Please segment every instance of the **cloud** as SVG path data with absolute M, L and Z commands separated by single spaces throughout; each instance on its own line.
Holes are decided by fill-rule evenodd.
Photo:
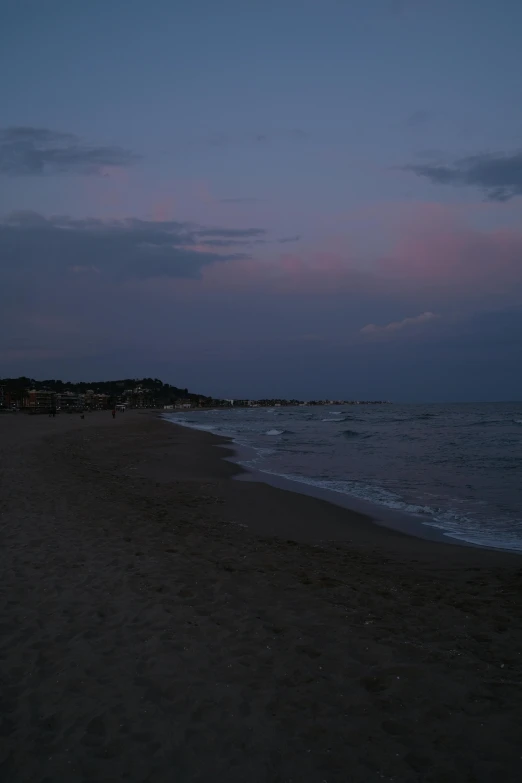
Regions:
M 410 171 L 421 177 L 428 178 L 433 184 L 454 185 L 462 185 L 476 187 L 484 191 L 488 200 L 503 202 L 522 194 L 522 150 L 510 154 L 504 153 L 484 153 L 460 159 L 451 164 L 413 164 L 403 167 L 403 170 Z
M 10 127 L 0 130 L 0 173 L 13 176 L 73 173 L 85 175 L 100 175 L 105 167 L 125 167 L 133 164 L 141 158 L 131 151 L 118 146 L 89 145 L 72 134 L 31 127 Z
M 291 360 L 291 352 L 281 336 L 317 335 L 321 340 L 294 340 L 293 347 L 303 352 L 317 348 L 317 367 L 322 367 L 322 351 L 361 348 L 361 363 L 384 345 L 399 352 L 411 344 L 433 347 L 455 330 L 455 321 L 476 312 L 522 305 L 522 232 L 479 230 L 460 221 L 463 212 L 428 204 L 421 207 L 407 204 L 402 211 L 383 205 L 375 216 L 370 229 L 384 236 L 377 252 L 361 258 L 348 230 L 344 241 L 337 236 L 330 251 L 326 239 L 315 246 L 304 242 L 291 246 L 267 243 L 257 257 L 257 243 L 267 236 L 262 229 L 203 225 L 174 221 L 76 219 L 69 216 L 48 218 L 36 213 L 18 212 L 0 222 L 0 347 L 7 335 L 35 339 L 48 351 L 60 351 L 79 367 L 81 356 L 101 356 L 114 346 L 122 368 L 126 362 L 143 362 L 145 368 L 154 350 L 175 368 L 181 355 L 208 379 L 198 387 L 205 390 L 220 373 L 219 362 L 227 354 L 247 362 L 262 349 L 264 374 L 270 366 L 269 353 L 280 352 L 282 365 Z M 479 205 L 481 215 L 502 212 L 504 208 L 488 203 Z M 21 367 L 23 349 L 9 344 L 9 352 L 17 350 Z M 34 374 L 28 365 L 19 372 Z M 431 322 L 425 313 L 438 314 Z M 188 374 L 182 385 L 193 383 Z M 384 231 L 391 221 L 393 230 Z
M 324 301 L 338 297 L 355 297 L 358 301 L 396 303 L 390 313 L 386 307 L 381 318 L 382 324 L 391 321 L 395 312 L 406 315 L 427 310 L 437 313 L 452 309 L 469 311 L 474 308 L 499 307 L 522 302 L 522 233 L 515 230 L 479 230 L 466 224 L 454 211 L 426 204 L 419 206 L 408 205 L 409 215 L 395 215 L 390 245 L 363 259 L 349 241 L 337 241 L 332 251 L 302 242 L 289 252 L 263 254 L 263 259 L 236 260 L 206 267 L 202 272 L 202 284 L 216 292 L 253 292 L 276 296 L 301 297 L 310 301 Z M 382 222 L 377 219 L 370 224 L 373 231 L 385 237 L 390 219 L 385 210 Z M 375 319 L 373 307 L 368 307 L 366 313 L 354 328 L 359 331 L 360 325 Z M 500 208 L 489 204 L 480 206 L 484 212 Z
M 267 244 L 267 241 L 263 239 L 228 239 L 210 238 L 205 240 L 205 244 L 211 247 L 222 247 L 224 248 L 229 247 L 254 246 Z
M 425 312 L 417 316 L 404 318 L 403 320 L 396 322 L 392 322 L 384 326 L 380 326 L 373 324 L 368 324 L 359 331 L 363 334 L 390 333 L 400 331 L 404 329 L 431 321 L 437 317 L 433 312 Z
M 44 275 L 55 278 L 71 272 L 84 278 L 86 273 L 94 272 L 114 280 L 143 279 L 158 277 L 197 278 L 205 266 L 215 263 L 250 258 L 245 252 L 235 253 L 229 249 L 239 246 L 246 247 L 262 241 L 263 229 L 235 229 L 215 227 L 207 228 L 195 224 L 172 221 L 149 221 L 130 218 L 125 220 L 75 219 L 68 216 L 57 216 L 48 219 L 37 213 L 19 212 L 10 215 L 0 223 L 0 256 L 3 275 Z
M 225 237 L 236 238 L 240 237 L 247 238 L 254 238 L 264 234 L 264 230 L 255 228 L 241 229 L 208 228 L 207 228 L 198 228 L 197 233 L 198 237 Z
M 296 235 L 294 236 L 279 238 L 278 241 L 281 244 L 296 242 L 300 240 L 300 235 Z

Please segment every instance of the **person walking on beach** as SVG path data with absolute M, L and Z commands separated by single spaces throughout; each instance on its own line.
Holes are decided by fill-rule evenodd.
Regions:
M 114 408 L 112 411 L 112 417 L 114 420 L 116 415 L 116 411 Z

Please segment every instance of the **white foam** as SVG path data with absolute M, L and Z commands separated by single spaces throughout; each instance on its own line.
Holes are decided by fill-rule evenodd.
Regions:
M 395 493 L 381 487 L 360 481 L 326 479 L 322 480 L 258 467 L 271 453 L 253 445 L 248 439 L 262 435 L 274 438 L 271 443 L 276 447 L 281 447 L 285 439 L 274 440 L 285 433 L 285 429 L 269 429 L 263 433 L 256 427 L 245 426 L 245 419 L 242 419 L 241 432 L 224 432 L 226 428 L 200 424 L 189 419 L 190 414 L 171 414 L 164 412 L 163 418 L 188 428 L 211 431 L 217 429 L 220 435 L 231 437 L 235 443 L 250 447 L 257 456 L 239 464 L 256 469 L 261 472 L 356 498 L 417 517 L 418 522 L 437 529 L 444 535 L 469 544 L 522 552 L 522 519 L 498 520 L 492 519 L 488 521 L 467 515 L 464 508 L 458 508 L 464 501 L 460 498 L 439 498 L 445 504 L 450 501 L 452 508 L 445 508 L 438 505 L 439 499 L 435 494 L 429 498 L 429 505 L 417 504 L 408 502 Z M 328 415 L 336 418 L 325 418 L 321 421 L 339 424 L 343 411 L 331 411 Z M 522 418 L 512 418 L 511 422 L 522 426 Z M 230 411 L 219 411 L 226 421 Z M 333 433 L 329 428 L 322 428 L 323 433 Z M 313 416 L 307 416 L 304 420 L 317 419 Z M 275 413 L 273 408 L 267 413 Z
M 422 524 L 437 528 L 445 536 L 479 546 L 522 552 L 522 543 L 519 532 L 511 535 L 506 531 L 487 530 L 481 527 L 477 528 L 475 522 L 466 516 L 427 505 L 412 504 L 404 501 L 396 494 L 377 486 L 369 485 L 354 481 L 319 480 L 298 475 L 281 473 L 265 469 L 259 469 L 259 472 L 280 477 L 295 482 L 354 497 L 358 499 L 418 517 Z

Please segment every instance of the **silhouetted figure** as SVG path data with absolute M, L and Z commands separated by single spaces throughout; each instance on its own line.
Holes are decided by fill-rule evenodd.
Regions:
M 116 411 L 114 408 L 112 411 L 112 417 L 114 420 L 116 415 Z

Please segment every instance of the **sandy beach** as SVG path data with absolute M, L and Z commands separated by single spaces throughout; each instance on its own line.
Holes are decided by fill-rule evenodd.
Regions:
M 375 524 L 367 517 L 316 499 L 255 482 L 234 480 L 239 467 L 222 459 L 227 441 L 167 423 L 153 414 L 128 411 L 113 421 L 110 412 L 58 417 L 11 415 L 0 416 L 1 612 L 0 671 L 2 690 L 0 729 L 0 778 L 7 783 L 93 782 L 344 783 L 375 780 L 453 782 L 520 781 L 522 775 L 522 559 L 516 555 L 417 539 Z

